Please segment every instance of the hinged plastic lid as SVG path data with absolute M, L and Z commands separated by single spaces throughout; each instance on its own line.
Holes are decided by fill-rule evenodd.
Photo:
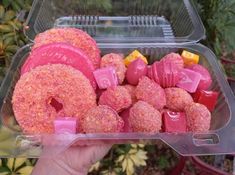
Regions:
M 196 11 L 193 0 L 129 0 L 81 0 L 77 1 L 73 0 L 34 0 L 33 6 L 26 22 L 25 33 L 28 38 L 32 40 L 34 39 L 35 35 L 53 27 L 75 27 L 84 30 L 92 36 L 99 43 L 195 43 L 204 38 L 205 36 L 205 30 L 199 16 Z

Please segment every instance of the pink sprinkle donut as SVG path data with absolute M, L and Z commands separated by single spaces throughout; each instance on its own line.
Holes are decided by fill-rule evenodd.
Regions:
M 129 123 L 134 133 L 135 132 L 146 132 L 155 133 L 160 131 L 162 123 L 161 116 L 160 112 L 154 108 L 154 107 L 143 101 L 138 101 L 138 102 L 134 104 L 132 108 L 130 110 L 129 119 Z
M 137 99 L 140 100 L 144 101 L 148 103 L 157 109 L 162 109 L 166 104 L 166 99 L 164 89 L 158 84 L 152 80 L 145 76 L 146 77 L 143 77 L 139 80 L 139 84 L 137 85 L 136 90 L 135 89 Z
M 46 44 L 53 43 L 62 42 L 70 44 L 83 50 L 88 56 L 96 69 L 100 66 L 100 59 L 101 59 L 100 55 L 100 51 L 94 39 L 85 32 L 81 30 L 74 28 L 54 28 L 46 31 L 37 35 L 34 40 L 35 45 L 34 43 L 33 49 L 34 51 L 34 49 Z
M 101 105 L 88 110 L 88 111 L 84 116 L 81 122 L 81 127 L 83 132 L 88 133 L 111 133 L 120 132 L 122 129 L 124 125 L 124 120 L 123 122 L 122 118 L 117 114 L 118 113 L 108 106 L 102 105 Z
M 179 88 L 167 88 L 165 89 L 166 99 L 166 107 L 170 109 L 170 110 L 177 111 L 183 111 L 186 105 L 193 103 L 193 100 L 191 96 L 188 92 L 183 89 Z
M 51 43 L 39 47 L 31 52 L 31 53 L 24 64 L 21 69 L 21 75 L 35 68 L 35 67 L 44 65 L 49 64 L 63 64 L 71 66 L 76 69 L 82 72 L 90 81 L 95 90 L 96 88 L 96 83 L 95 79 L 93 75 L 94 67 L 88 56 L 79 48 L 73 46 L 69 44 L 63 43 Z
M 118 87 L 113 87 L 109 88 L 105 91 L 104 91 L 100 97 L 99 102 L 100 105 L 105 105 L 109 106 L 118 112 L 120 112 L 124 109 L 129 108 L 132 103 L 131 96 L 128 91 L 127 89 L 122 86 L 116 86 Z
M 123 80 L 124 82 L 125 77 L 126 69 L 125 65 L 123 61 L 123 55 L 114 53 L 112 53 L 104 55 L 101 59 L 101 67 L 105 67 L 110 66 L 116 67 L 115 68 L 117 75 L 119 84 L 122 84 Z
M 189 131 L 198 132 L 204 132 L 209 130 L 210 126 L 211 118 L 211 114 L 207 107 L 201 104 L 197 103 L 191 103 L 191 104 L 186 106 L 185 109 L 187 122 L 187 126 L 189 130 Z
M 96 106 L 96 96 L 94 91 L 88 79 L 79 71 L 69 66 L 65 65 L 57 64 L 49 65 L 40 66 L 25 74 L 20 78 L 15 87 L 13 94 L 12 105 L 13 103 L 13 110 L 17 121 L 22 128 L 24 132 L 32 134 L 41 133 L 53 133 L 54 129 L 53 122 L 56 117 L 76 117 L 79 121 L 86 111 L 95 106 Z

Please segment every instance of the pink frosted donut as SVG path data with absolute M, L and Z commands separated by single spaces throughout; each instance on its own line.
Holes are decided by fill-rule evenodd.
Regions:
M 132 103 L 131 96 L 128 91 L 127 89 L 122 86 L 116 86 L 118 87 L 113 87 L 109 88 L 105 91 L 104 91 L 100 97 L 99 102 L 100 105 L 105 105 L 109 106 L 118 112 L 123 111 L 121 110 L 128 108 Z
M 53 133 L 54 129 L 53 122 L 56 117 L 76 117 L 79 123 L 84 113 L 88 110 L 96 105 L 96 96 L 94 91 L 88 79 L 79 71 L 69 66 L 65 65 L 57 64 L 49 65 L 40 66 L 25 74 L 20 78 L 15 87 L 13 94 L 12 105 L 13 103 L 13 110 L 17 121 L 22 128 L 24 132 L 33 134 L 38 133 Z
M 163 61 L 168 62 L 168 61 L 178 66 L 179 69 L 182 69 L 184 66 L 184 62 L 181 56 L 177 53 L 170 53 L 166 55 L 160 60 Z
M 65 43 L 51 43 L 39 47 L 31 52 L 31 53 L 24 64 L 21 69 L 21 75 L 35 68 L 35 67 L 44 65 L 49 64 L 63 64 L 71 66 L 76 69 L 82 72 L 90 81 L 93 87 L 96 88 L 96 82 L 93 75 L 94 67 L 92 63 L 88 57 L 81 49 Z
M 102 105 L 101 105 L 88 110 L 87 112 L 83 117 L 81 124 L 82 131 L 86 133 L 111 133 L 120 132 L 122 129 L 124 125 L 124 120 L 123 122 L 122 118 L 117 114 L 118 113 L 108 106 Z
M 160 131 L 162 123 L 161 116 L 160 112 L 154 108 L 154 107 L 143 101 L 138 101 L 138 102 L 134 104 L 132 108 L 130 109 L 129 120 L 129 124 L 132 129 L 133 132 L 146 132 L 155 133 Z
M 187 126 L 189 130 L 189 131 L 198 132 L 204 132 L 209 130 L 210 126 L 211 118 L 211 114 L 207 107 L 201 104 L 197 103 L 191 103 L 191 104 L 186 106 L 185 109 L 187 122 Z
M 123 56 L 121 54 L 111 53 L 109 54 L 104 55 L 101 59 L 101 67 L 105 67 L 110 66 L 116 67 L 115 68 L 117 75 L 119 84 L 122 84 L 123 80 L 124 82 L 125 77 L 126 69 L 125 65 L 123 61 Z
M 157 109 L 161 109 L 166 105 L 166 101 L 164 89 L 158 84 L 152 80 L 151 80 L 147 77 L 142 77 L 139 81 L 139 83 L 136 88 L 136 91 L 135 89 L 137 99 L 140 100 L 144 101 L 148 103 Z
M 132 103 L 136 103 L 137 101 L 136 94 L 135 96 L 135 91 L 136 87 L 128 84 L 126 85 L 123 86 L 123 87 L 128 90 L 129 93 L 131 97 L 132 101 Z
M 94 39 L 85 32 L 81 30 L 74 28 L 54 28 L 46 31 L 37 35 L 34 40 L 34 43 L 33 50 L 43 45 L 51 43 L 55 43 L 62 42 L 70 44 L 83 50 L 88 56 L 96 69 L 100 66 L 100 51 Z
M 188 92 L 183 89 L 179 88 L 167 88 L 165 89 L 166 99 L 166 107 L 170 109 L 170 110 L 177 111 L 183 111 L 186 105 L 193 103 L 193 100 L 191 96 Z

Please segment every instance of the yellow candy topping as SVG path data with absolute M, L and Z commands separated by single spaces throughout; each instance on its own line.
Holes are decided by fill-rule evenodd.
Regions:
M 142 59 L 147 65 L 148 63 L 148 62 L 146 58 L 146 57 L 143 56 L 138 50 L 134 50 L 132 53 L 127 56 L 124 60 L 124 64 L 127 66 L 133 61 L 139 58 L 140 59 Z
M 185 50 L 184 50 L 181 55 L 183 59 L 185 65 L 187 65 L 198 64 L 199 60 L 199 55 L 189 52 Z

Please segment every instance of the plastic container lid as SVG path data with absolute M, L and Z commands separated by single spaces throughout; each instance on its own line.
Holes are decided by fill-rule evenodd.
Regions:
M 72 27 L 79 28 L 86 31 L 89 34 L 99 43 L 179 43 L 195 43 L 204 38 L 205 38 L 205 30 L 198 14 L 192 0 L 130 0 L 113 0 L 105 1 L 94 0 L 90 1 L 82 0 L 77 1 L 69 0 L 34 0 L 34 2 L 27 20 L 25 30 L 26 35 L 31 41 L 39 33 L 43 32 L 48 29 L 56 27 Z

